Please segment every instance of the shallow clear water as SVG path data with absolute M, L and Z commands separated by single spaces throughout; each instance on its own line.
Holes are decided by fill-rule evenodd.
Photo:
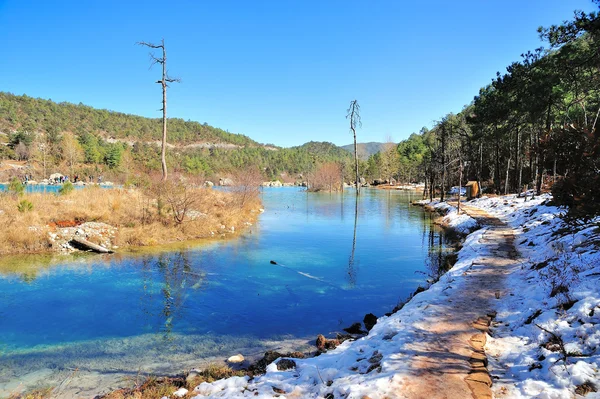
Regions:
M 307 343 L 318 334 L 339 331 L 371 312 L 381 316 L 414 291 L 439 264 L 444 244 L 441 232 L 431 225 L 430 216 L 418 207 L 410 206 L 411 195 L 403 192 L 366 190 L 361 194 L 357 207 L 354 194 L 307 193 L 295 188 L 270 188 L 263 191 L 264 212 L 256 224 L 238 238 L 199 246 L 156 253 L 109 256 L 87 256 L 76 259 L 48 260 L 37 257 L 0 262 L 0 385 L 40 369 L 59 370 L 78 367 L 98 372 L 133 372 L 148 362 L 148 370 L 155 372 L 179 372 L 184 364 L 213 356 L 226 357 L 246 348 L 267 348 L 284 339 L 295 339 Z

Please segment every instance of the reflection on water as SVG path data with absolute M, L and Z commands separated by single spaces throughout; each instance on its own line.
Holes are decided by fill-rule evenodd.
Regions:
M 354 220 L 353 233 L 352 248 L 348 264 L 348 281 L 350 287 L 354 287 L 356 284 L 355 256 L 356 244 L 356 237 L 358 218 L 358 197 L 359 196 L 355 197 Z M 342 216 L 343 219 L 343 213 Z
M 141 367 L 147 371 L 166 373 L 180 371 L 183 364 L 192 366 L 202 359 L 217 356 L 222 358 L 238 352 L 251 353 L 279 345 L 285 340 L 308 343 L 316 334 L 337 331 L 359 320 L 367 313 L 382 315 L 408 295 L 429 276 L 433 276 L 445 265 L 444 236 L 431 223 L 430 216 L 419 208 L 410 206 L 411 194 L 388 191 L 365 190 L 358 199 L 352 191 L 341 194 L 306 193 L 294 188 L 272 188 L 263 192 L 265 212 L 258 223 L 238 238 L 194 247 L 171 248 L 167 251 L 110 256 L 52 257 L 16 257 L 0 262 L 0 398 L 3 386 L 19 380 L 20 376 L 45 368 L 56 372 L 77 367 L 101 374 L 130 372 Z

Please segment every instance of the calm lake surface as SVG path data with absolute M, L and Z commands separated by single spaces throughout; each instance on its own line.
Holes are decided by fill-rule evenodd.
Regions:
M 362 319 L 369 311 L 381 317 L 417 288 L 439 266 L 446 248 L 442 232 L 431 224 L 431 217 L 420 208 L 409 205 L 417 195 L 398 191 L 364 190 L 356 204 L 353 190 L 341 194 L 307 193 L 297 188 L 270 188 L 263 191 L 264 212 L 257 223 L 235 239 L 218 241 L 189 248 L 173 248 L 160 252 L 105 256 L 7 258 L 0 261 L 0 398 L 14 391 L 19 384 L 39 385 L 41 381 L 59 382 L 74 374 L 68 395 L 92 395 L 118 386 L 120 377 L 139 373 L 176 373 L 214 359 L 223 359 L 238 353 L 253 357 L 269 349 L 307 348 L 319 332 L 327 335 Z

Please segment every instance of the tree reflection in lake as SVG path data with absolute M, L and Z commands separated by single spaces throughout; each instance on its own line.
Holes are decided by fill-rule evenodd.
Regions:
M 456 260 L 456 255 L 450 244 L 451 239 L 442 232 L 438 231 L 433 227 L 428 229 L 427 233 L 422 233 L 427 235 L 427 247 L 429 248 L 429 252 L 425 264 L 428 276 L 431 282 L 436 282 L 451 268 Z M 431 216 L 429 219 L 426 223 L 431 224 Z
M 178 252 L 164 253 L 157 256 L 146 256 L 142 259 L 143 287 L 143 294 L 139 301 L 148 318 L 147 327 L 152 329 L 152 319 L 156 323 L 156 327 L 162 334 L 163 340 L 170 343 L 173 339 L 173 327 L 182 316 L 183 306 L 185 299 L 185 293 L 187 288 L 200 289 L 207 275 L 193 271 L 189 258 L 189 251 L 182 250 Z M 154 314 L 152 309 L 156 309 L 155 304 L 156 300 L 160 301 L 160 315 Z
M 358 195 L 355 200 L 354 222 L 352 247 L 351 254 L 349 258 L 348 267 L 348 283 L 351 288 L 355 287 L 356 283 L 356 274 L 355 261 L 356 239 L 357 230 L 358 212 Z

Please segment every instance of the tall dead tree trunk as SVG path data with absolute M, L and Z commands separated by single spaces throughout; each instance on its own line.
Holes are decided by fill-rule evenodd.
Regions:
M 458 205 L 457 210 L 458 214 L 460 214 L 461 208 L 461 196 L 462 188 L 463 168 L 463 164 L 461 151 L 460 153 L 459 151 L 459 173 L 458 194 L 458 202 L 457 200 Z
M 521 132 L 518 127 L 516 134 L 516 146 L 515 150 L 516 156 L 515 175 L 515 192 L 519 193 L 522 188 L 522 178 L 523 160 L 521 154 Z
M 162 79 L 155 82 L 162 85 L 162 108 L 161 110 L 163 114 L 162 127 L 161 161 L 162 169 L 162 180 L 166 181 L 168 173 L 167 171 L 166 156 L 167 134 L 167 93 L 168 83 L 176 82 L 180 82 L 180 79 L 169 77 L 166 66 L 167 57 L 166 52 L 166 48 L 164 44 L 164 39 L 162 39 L 160 44 L 155 44 L 144 42 L 138 42 L 137 44 L 154 49 L 160 49 L 162 52 L 162 57 L 156 57 L 152 52 L 150 53 L 151 63 L 151 67 L 155 64 L 161 64 L 162 68 Z
M 536 195 L 541 195 L 543 184 L 543 180 L 545 157 L 545 151 L 544 147 L 542 143 L 542 138 L 545 136 L 550 135 L 551 131 L 551 113 L 552 101 L 549 101 L 547 109 L 545 131 L 539 133 L 537 143 L 538 152 L 539 156 L 539 162 L 537 166 L 536 192 Z
M 441 130 L 441 160 L 442 170 L 441 185 L 441 189 L 440 200 L 443 202 L 445 198 L 446 186 L 446 169 L 447 165 L 446 156 L 446 129 L 444 123 Z
M 356 186 L 356 192 L 358 196 L 360 193 L 360 187 L 361 185 L 359 173 L 358 158 L 357 143 L 356 132 L 356 128 L 362 126 L 360 115 L 360 107 L 357 100 L 352 100 L 348 109 L 346 118 L 350 120 L 350 130 L 352 131 L 354 139 L 354 152 L 355 164 Z

